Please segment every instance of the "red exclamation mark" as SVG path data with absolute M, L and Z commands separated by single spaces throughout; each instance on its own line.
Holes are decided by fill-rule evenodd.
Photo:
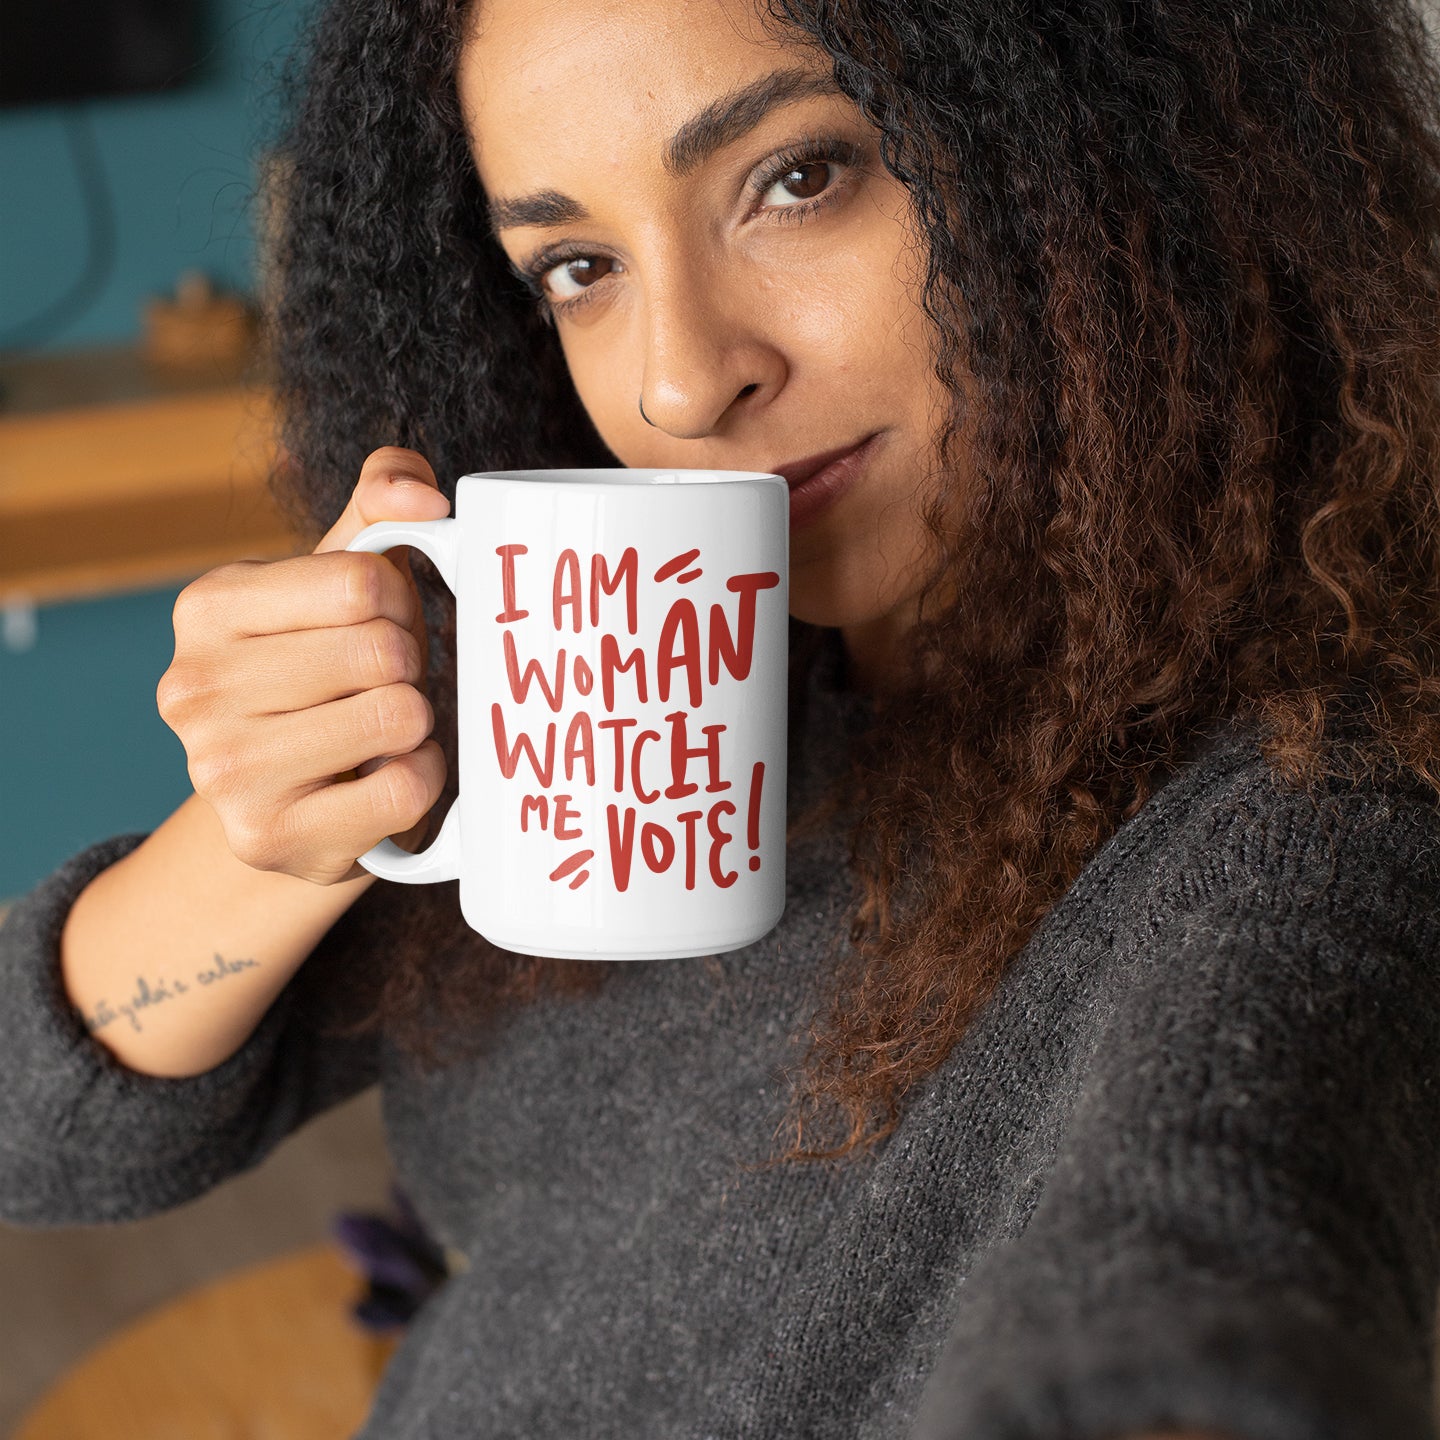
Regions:
M 765 767 L 763 762 L 757 762 L 753 765 L 748 805 L 747 842 L 752 851 L 759 851 L 760 800 Z M 761 860 L 759 854 L 752 854 L 749 859 L 749 867 L 752 872 L 761 869 Z

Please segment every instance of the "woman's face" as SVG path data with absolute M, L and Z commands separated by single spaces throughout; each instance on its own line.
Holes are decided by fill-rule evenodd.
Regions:
M 870 442 L 843 470 L 791 495 L 790 610 L 803 621 L 842 629 L 857 683 L 881 689 L 933 550 L 915 507 L 931 486 L 932 448 L 949 399 L 933 373 L 929 323 L 919 306 L 922 253 L 905 189 L 881 165 L 875 129 L 831 81 L 828 60 L 767 37 L 747 0 L 480 0 L 459 70 L 460 97 L 499 243 L 548 300 L 574 385 L 602 439 L 624 466 L 783 471 L 802 461 Z

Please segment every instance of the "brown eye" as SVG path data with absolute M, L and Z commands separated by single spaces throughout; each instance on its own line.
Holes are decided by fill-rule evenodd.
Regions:
M 830 184 L 829 163 L 824 161 L 812 161 L 789 169 L 775 182 L 785 187 L 796 199 L 806 200 L 814 198 Z
M 840 198 L 860 171 L 864 151 L 855 143 L 839 137 L 811 136 L 775 156 L 770 163 L 752 183 L 752 192 L 776 219 L 801 219 Z
M 605 271 L 599 267 L 610 264 L 609 258 L 602 256 L 575 256 L 561 260 L 541 277 L 559 300 L 563 301 L 591 287 L 594 281 L 604 277 Z M 575 289 L 568 289 L 566 285 L 573 285 Z

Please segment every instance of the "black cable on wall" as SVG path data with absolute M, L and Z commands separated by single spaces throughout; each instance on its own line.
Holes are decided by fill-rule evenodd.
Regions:
M 94 127 L 87 113 L 77 108 L 66 111 L 62 118 L 82 200 L 86 227 L 86 257 L 83 271 L 71 287 L 50 304 L 17 325 L 0 332 L 0 350 L 31 349 L 43 346 L 80 318 L 95 304 L 113 274 L 117 253 L 117 223 L 114 203 L 106 178 Z

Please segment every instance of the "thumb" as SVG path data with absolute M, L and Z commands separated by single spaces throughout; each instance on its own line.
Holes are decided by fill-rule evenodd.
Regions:
M 434 471 L 427 460 L 416 451 L 397 447 L 381 447 L 367 457 L 345 509 L 313 553 L 344 549 L 366 526 L 382 520 L 419 521 L 442 519 L 449 514 L 450 502 L 439 488 Z M 396 566 L 410 590 L 414 604 L 409 629 L 419 645 L 422 657 L 428 665 L 429 644 L 424 612 L 411 565 L 412 547 L 400 544 L 384 552 L 384 558 Z
M 367 526 L 382 520 L 420 521 L 444 518 L 450 511 L 450 500 L 440 491 L 435 474 L 426 458 L 414 450 L 390 446 L 377 449 L 366 458 L 345 509 L 312 553 L 342 550 Z M 412 546 L 393 546 L 383 556 L 398 568 L 411 592 L 414 602 L 410 630 L 420 644 L 422 657 L 428 657 L 428 637 L 423 609 L 410 564 Z M 364 778 L 393 758 L 382 755 L 366 761 L 350 774 Z M 405 848 L 415 848 L 427 820 L 423 819 L 407 836 Z
M 367 456 L 345 509 L 315 549 L 315 553 L 344 549 L 367 526 L 381 520 L 421 521 L 442 518 L 449 514 L 450 502 L 440 490 L 436 476 L 428 461 L 416 451 L 397 447 L 381 447 Z M 410 547 L 400 546 L 387 552 L 407 576 Z

